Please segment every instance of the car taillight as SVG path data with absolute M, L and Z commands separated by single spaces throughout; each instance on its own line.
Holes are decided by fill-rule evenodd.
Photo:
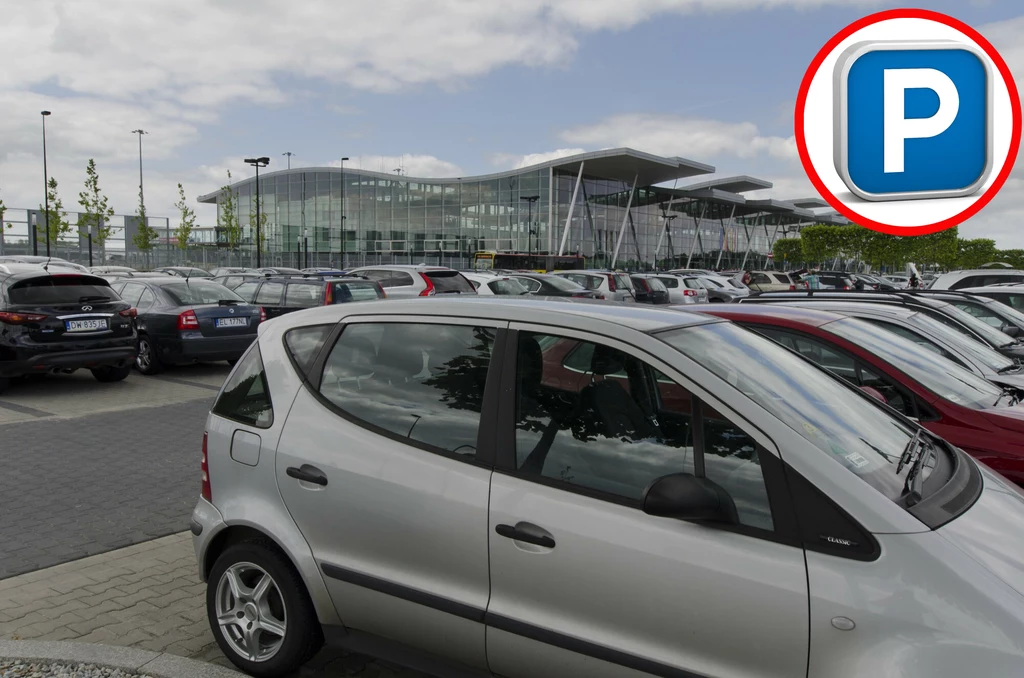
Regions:
M 0 312 L 0 323 L 18 325 L 35 322 L 39 322 L 46 319 L 47 316 L 43 314 L 21 313 L 13 312 Z
M 377 286 L 378 290 L 380 294 L 380 298 L 387 298 L 387 295 L 385 291 L 379 283 L 375 283 Z
M 260 307 L 260 321 L 261 323 L 266 321 L 267 319 L 267 315 L 264 307 Z
M 789 287 L 789 291 L 796 291 L 797 289 L 796 285 L 795 284 L 791 284 Z
M 203 435 L 202 446 L 201 473 L 201 497 L 207 501 L 212 503 L 212 493 L 209 475 L 208 452 L 208 435 L 205 431 Z
M 189 310 L 179 314 L 177 321 L 177 330 L 190 330 L 199 329 L 199 321 L 193 310 Z
M 429 277 L 425 273 L 420 273 L 421 278 L 422 278 L 426 285 L 425 289 L 420 292 L 419 296 L 433 296 L 435 293 L 435 289 L 434 285 Z
M 693 297 L 698 296 L 698 292 L 696 290 L 688 289 L 684 289 L 683 292 L 684 296 L 691 297 Z
M 849 291 L 850 289 L 851 288 L 847 285 L 844 285 L 842 289 L 845 291 Z
M 327 283 L 325 287 L 324 301 L 324 305 L 333 305 L 333 286 L 331 283 Z
M 614 277 L 615 276 L 609 275 L 606 277 L 608 278 L 609 290 L 614 293 L 617 289 Z
M 126 309 L 119 312 L 119 315 L 126 317 L 133 318 L 137 317 L 137 309 L 133 307 L 133 308 Z

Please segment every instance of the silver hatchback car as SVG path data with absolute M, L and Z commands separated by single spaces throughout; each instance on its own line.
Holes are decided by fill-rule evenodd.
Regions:
M 269 678 L 291 674 L 326 641 L 440 675 L 527 678 L 673 676 L 720 678 L 1018 676 L 1024 663 L 1024 498 L 1017 489 L 924 429 L 784 348 L 752 332 L 699 313 L 589 302 L 489 297 L 443 298 L 329 306 L 296 312 L 260 326 L 260 336 L 230 374 L 209 415 L 202 457 L 202 493 L 190 523 L 201 577 L 207 581 L 208 619 L 223 653 L 249 674 Z

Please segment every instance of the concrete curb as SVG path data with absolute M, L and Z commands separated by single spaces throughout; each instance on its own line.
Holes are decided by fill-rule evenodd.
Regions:
M 91 664 L 154 676 L 158 678 L 247 678 L 245 674 L 228 669 L 218 665 L 169 654 L 133 648 L 67 641 L 0 640 L 0 658 L 42 662 Z

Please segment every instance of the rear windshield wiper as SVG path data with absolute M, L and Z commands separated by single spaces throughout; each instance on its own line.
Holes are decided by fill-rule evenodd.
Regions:
M 1022 367 L 1021 363 L 1015 362 L 1013 364 L 1002 367 L 997 370 L 997 374 L 1003 374 L 1020 371 Z

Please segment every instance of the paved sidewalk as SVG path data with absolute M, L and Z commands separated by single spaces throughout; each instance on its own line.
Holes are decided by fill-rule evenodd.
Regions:
M 198 578 L 190 533 L 180 533 L 6 579 L 0 580 L 0 640 L 34 639 L 41 640 L 70 640 L 140 648 L 213 662 L 227 667 L 232 666 L 216 645 L 208 625 L 205 607 L 205 586 Z M 422 678 L 422 674 L 335 650 L 323 650 L 300 674 L 304 676 L 359 676 L 365 678 Z

